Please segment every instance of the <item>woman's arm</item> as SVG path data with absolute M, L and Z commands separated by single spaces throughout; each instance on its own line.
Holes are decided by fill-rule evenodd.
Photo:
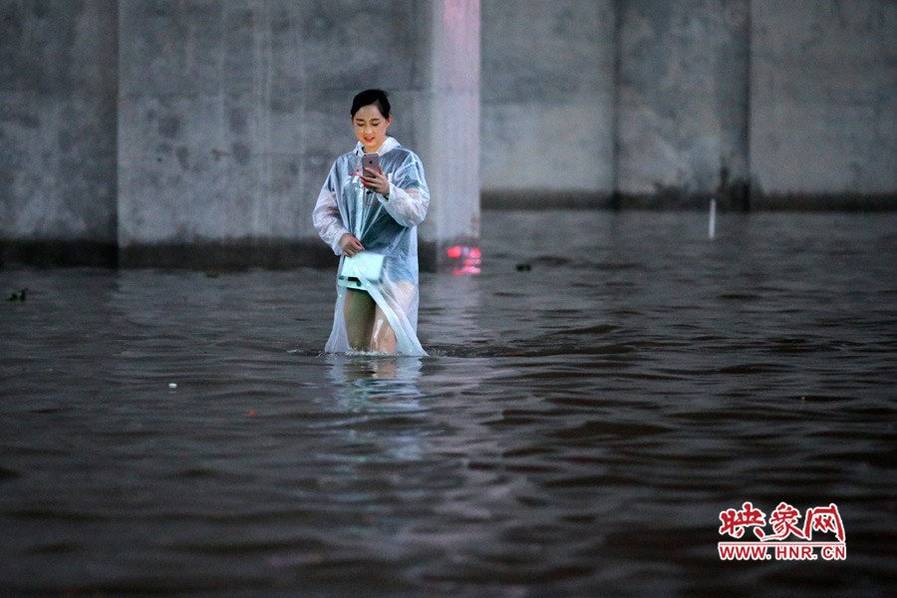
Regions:
M 412 155 L 395 173 L 388 174 L 389 182 L 389 191 L 387 195 L 380 195 L 382 204 L 389 214 L 402 226 L 410 227 L 418 225 L 424 220 L 429 206 L 430 196 L 421 161 Z
M 318 196 L 312 215 L 313 223 L 321 239 L 330 246 L 336 255 L 340 255 L 342 251 L 339 244 L 342 235 L 349 233 L 343 223 L 336 201 L 335 178 L 335 165 L 334 165 Z

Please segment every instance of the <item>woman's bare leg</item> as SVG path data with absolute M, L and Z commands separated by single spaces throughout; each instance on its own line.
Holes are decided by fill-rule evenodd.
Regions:
M 390 325 L 386 316 L 378 304 L 376 305 L 371 334 L 370 341 L 371 350 L 389 353 L 395 353 L 396 350 L 397 340 L 395 332 Z M 396 283 L 397 291 L 397 299 L 400 305 L 401 309 L 405 310 L 409 307 L 415 291 L 415 286 L 409 282 L 401 282 Z
M 369 342 L 375 314 L 375 303 L 372 297 L 365 291 L 350 288 L 346 288 L 346 296 L 344 302 L 344 315 L 349 347 L 354 350 L 370 350 Z
M 378 351 L 388 353 L 395 353 L 397 341 L 395 334 L 379 304 L 376 308 L 373 327 L 370 342 L 372 351 Z

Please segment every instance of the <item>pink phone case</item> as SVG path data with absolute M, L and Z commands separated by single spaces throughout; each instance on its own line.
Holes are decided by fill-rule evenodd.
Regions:
M 364 169 L 369 168 L 376 171 L 382 171 L 379 161 L 379 155 L 375 153 L 371 154 L 366 153 L 363 158 L 362 169 L 362 174 L 366 174 Z

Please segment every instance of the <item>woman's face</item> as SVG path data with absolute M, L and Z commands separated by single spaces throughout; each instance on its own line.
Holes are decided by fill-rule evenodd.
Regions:
M 352 119 L 353 123 L 353 127 L 356 137 L 364 146 L 365 152 L 370 153 L 374 153 L 383 143 L 387 134 L 387 129 L 392 121 L 391 115 L 388 120 L 383 117 L 376 104 L 371 104 L 360 107 Z

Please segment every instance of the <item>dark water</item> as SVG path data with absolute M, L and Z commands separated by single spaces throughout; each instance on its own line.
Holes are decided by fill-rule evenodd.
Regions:
M 3 295 L 28 286 L 26 302 L 1 304 L 3 397 L 0 403 L 0 587 L 11 593 L 122 593 L 453 596 L 748 595 L 758 594 L 886 596 L 897 588 L 897 450 L 897 276 L 897 216 L 884 214 L 722 214 L 715 241 L 706 239 L 706 215 L 693 213 L 486 212 L 483 216 L 483 271 L 479 277 L 423 274 L 419 337 L 432 356 L 425 359 L 319 355 L 331 326 L 334 272 L 310 270 L 231 273 L 28 269 L 0 271 Z M 719 512 L 748 501 L 768 513 L 782 500 L 800 509 L 837 503 L 846 529 L 847 560 L 840 562 L 722 562 L 717 553 Z

